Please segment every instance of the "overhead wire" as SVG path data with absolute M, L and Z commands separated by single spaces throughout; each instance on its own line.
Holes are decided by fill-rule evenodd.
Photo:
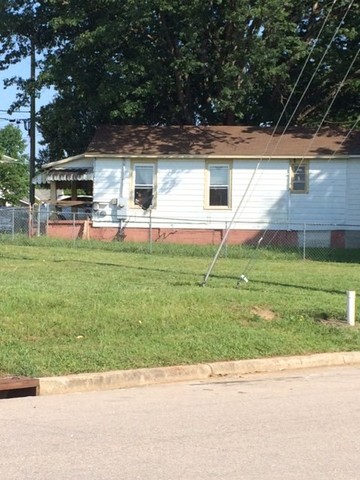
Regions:
M 296 81 L 288 99 L 273 130 L 265 148 L 264 154 L 260 158 L 251 176 L 246 188 L 230 222 L 214 257 L 202 282 L 202 286 L 205 286 L 209 278 L 227 238 L 230 231 L 237 217 L 247 195 L 264 158 L 278 127 L 300 80 L 311 57 L 313 51 L 317 44 L 321 34 L 329 18 L 333 8 L 337 0 L 334 0 L 331 6 L 330 10 L 325 18 L 321 28 L 304 63 L 303 67 L 299 73 Z M 355 0 L 352 0 L 351 3 L 342 18 L 336 31 L 338 32 L 352 5 Z M 289 125 L 289 122 L 288 124 L 282 133 L 279 140 L 281 139 Z M 336 35 L 334 34 L 330 43 L 332 43 Z M 326 53 L 330 49 L 326 48 Z M 323 61 L 324 55 L 320 60 Z M 313 76 L 310 81 L 312 83 Z M 270 155 L 267 159 L 270 160 Z
M 351 0 L 351 1 L 341 19 L 334 33 L 316 67 L 303 92 L 289 119 L 281 133 L 270 156 L 267 158 L 268 163 L 277 150 L 283 137 L 287 131 L 293 118 L 316 75 L 337 35 L 347 16 L 355 0 Z M 277 122 L 270 138 L 267 144 L 265 151 L 268 149 L 287 107 L 288 106 L 303 73 L 307 64 L 311 57 L 312 53 L 320 38 L 320 36 L 327 22 L 337 0 L 334 0 L 330 9 L 315 40 L 314 39 L 313 45 L 296 81 L 288 100 Z M 264 159 L 264 155 L 260 158 L 259 163 L 261 164 Z M 257 181 L 260 182 L 261 174 Z M 250 195 L 247 200 L 252 196 Z M 246 204 L 244 206 L 245 209 Z
M 352 61 L 347 70 L 336 91 L 325 113 L 322 118 L 316 131 L 309 145 L 302 158 L 300 163 L 303 161 L 306 155 L 310 150 L 323 125 L 336 99 L 344 85 L 360 53 L 360 47 L 359 47 Z M 357 125 L 359 118 L 356 123 Z M 353 126 L 352 130 L 355 128 Z
M 297 166 L 296 170 L 294 174 L 300 169 L 304 161 L 306 153 L 310 151 L 311 148 L 324 123 L 326 118 L 330 111 L 337 97 L 345 83 L 348 76 L 360 53 L 360 46 L 342 80 L 339 85 L 337 90 L 330 103 L 310 143 L 306 152 Z M 334 151 L 329 159 L 329 161 L 333 158 L 350 136 L 356 127 L 360 120 L 360 115 L 354 123 L 342 141 Z M 245 269 L 243 274 L 238 278 L 237 286 L 239 286 L 242 281 L 248 283 L 248 276 L 249 272 L 253 266 L 251 262 L 255 259 L 250 259 Z M 262 240 L 265 235 L 267 231 L 267 229 L 260 240 Z M 257 251 L 260 245 L 259 241 L 256 248 Z
M 347 134 L 343 139 L 336 150 L 334 150 L 329 160 L 335 156 L 335 155 L 340 149 L 343 145 L 348 139 L 355 129 L 360 121 L 360 114 L 355 121 L 352 126 L 349 130 Z
M 16 111 L 14 111 L 13 114 L 22 113 L 30 113 L 30 111 L 18 110 Z M 8 110 L 2 109 L 0 109 L 0 112 L 4 113 L 8 113 Z
M 275 153 L 281 141 L 282 137 L 290 126 L 290 124 L 294 117 L 316 75 L 337 35 L 349 12 L 355 0 L 352 0 L 340 21 L 333 35 L 317 65 L 300 98 L 285 126 L 284 130 L 280 136 L 278 140 L 272 153 L 273 154 Z M 314 42 L 313 46 L 314 48 L 319 39 L 325 23 L 324 23 L 319 34 Z M 331 9 L 326 18 L 326 22 L 329 17 L 331 13 L 336 0 L 332 5 Z M 312 49 L 308 57 L 308 61 L 312 53 L 313 49 Z M 302 74 L 305 69 L 304 67 L 300 74 Z M 280 121 L 276 124 L 279 125 Z
M 348 76 L 360 53 L 360 46 L 347 70 L 334 95 L 319 125 L 307 149 L 296 168 L 295 175 L 299 170 L 303 164 L 306 155 L 310 150 L 325 121 L 325 120 L 331 109 L 337 97 L 345 83 Z M 332 155 L 329 159 L 329 161 L 334 158 L 336 154 L 355 129 L 360 120 L 360 116 L 359 116 L 338 147 L 333 151 Z M 248 282 L 248 274 L 252 266 L 249 260 L 247 267 L 242 275 L 238 279 L 237 285 L 238 287 L 242 281 Z M 260 244 L 258 243 L 256 247 L 257 251 L 260 245 Z M 261 241 L 267 232 L 267 229 L 263 235 Z
M 294 94 L 298 84 L 304 72 L 306 67 L 310 60 L 313 52 L 318 43 L 322 33 L 335 5 L 338 0 L 334 0 L 327 15 L 324 20 L 316 38 L 312 43 L 312 46 L 300 72 L 284 107 L 268 141 L 263 155 L 260 159 L 256 169 L 257 171 L 265 158 L 267 158 L 268 163 L 277 150 L 281 141 L 288 129 L 292 120 L 296 113 L 303 99 L 315 77 L 339 31 L 349 12 L 354 0 L 352 0 L 340 21 L 333 35 L 317 65 L 301 96 L 290 117 L 280 135 L 269 157 L 265 156 L 273 138 L 278 128 L 288 106 Z M 250 198 L 251 194 L 247 197 L 247 202 Z M 259 183 L 262 173 L 258 179 Z M 252 182 L 253 178 L 249 180 Z M 247 196 L 247 190 L 245 194 Z M 244 207 L 246 206 L 246 201 Z

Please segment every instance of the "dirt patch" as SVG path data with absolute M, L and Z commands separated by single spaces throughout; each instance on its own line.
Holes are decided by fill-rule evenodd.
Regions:
M 275 313 L 269 309 L 261 307 L 255 306 L 254 306 L 251 311 L 252 314 L 257 316 L 265 320 L 270 321 L 274 320 L 276 317 Z

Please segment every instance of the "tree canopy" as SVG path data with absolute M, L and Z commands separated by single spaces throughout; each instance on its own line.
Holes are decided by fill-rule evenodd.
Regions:
M 291 0 L 194 0 L 187 2 L 179 0 L 53 0 L 0 0 L 0 37 L 3 68 L 29 54 L 32 44 L 39 54 L 37 85 L 31 85 L 23 79 L 12 79 L 21 86 L 19 104 L 26 102 L 30 91 L 44 85 L 53 85 L 57 92 L 56 98 L 39 112 L 38 122 L 47 147 L 46 155 L 51 160 L 83 151 L 96 126 L 103 123 L 132 124 L 247 124 L 276 123 L 287 101 L 288 106 L 282 119 L 283 125 L 292 118 L 292 124 L 317 125 L 336 94 L 336 99 L 326 120 L 337 125 L 348 125 L 356 119 L 360 105 L 360 58 L 356 57 L 360 43 L 360 31 L 358 27 L 360 4 L 352 0 L 304 0 L 298 3 Z M 308 61 L 300 79 L 298 78 L 307 57 Z M 353 65 L 343 83 L 344 76 L 353 60 Z M 296 84 L 294 95 L 288 103 L 289 95 Z
M 24 153 L 26 144 L 22 137 L 20 130 L 12 125 L 8 125 L 0 130 L 0 201 L 3 203 L 17 204 L 23 198 L 27 196 L 28 192 L 28 168 L 26 164 L 26 156 Z M 9 160 L 4 161 L 4 155 L 18 161 Z

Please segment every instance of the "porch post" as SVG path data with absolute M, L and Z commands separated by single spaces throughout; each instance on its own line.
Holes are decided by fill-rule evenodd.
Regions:
M 53 180 L 50 184 L 50 212 L 48 213 L 52 214 L 50 213 L 55 210 L 55 206 L 57 199 L 57 193 L 56 182 L 54 181 Z
M 77 183 L 74 179 L 71 183 L 71 200 L 76 201 L 77 199 Z M 73 206 L 71 209 L 72 213 L 75 214 L 76 214 L 78 210 L 77 211 L 77 206 Z

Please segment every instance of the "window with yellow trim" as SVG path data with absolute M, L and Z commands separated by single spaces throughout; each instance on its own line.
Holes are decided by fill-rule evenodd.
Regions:
M 309 160 L 292 160 L 290 163 L 290 188 L 291 192 L 296 193 L 307 193 L 309 186 Z
M 208 180 L 207 205 L 209 207 L 230 207 L 230 164 L 219 164 L 207 163 Z
M 134 195 L 133 200 L 135 205 L 137 205 L 143 209 L 146 210 L 153 205 L 155 178 L 155 164 L 134 164 L 133 168 L 134 184 L 134 190 L 133 188 Z

